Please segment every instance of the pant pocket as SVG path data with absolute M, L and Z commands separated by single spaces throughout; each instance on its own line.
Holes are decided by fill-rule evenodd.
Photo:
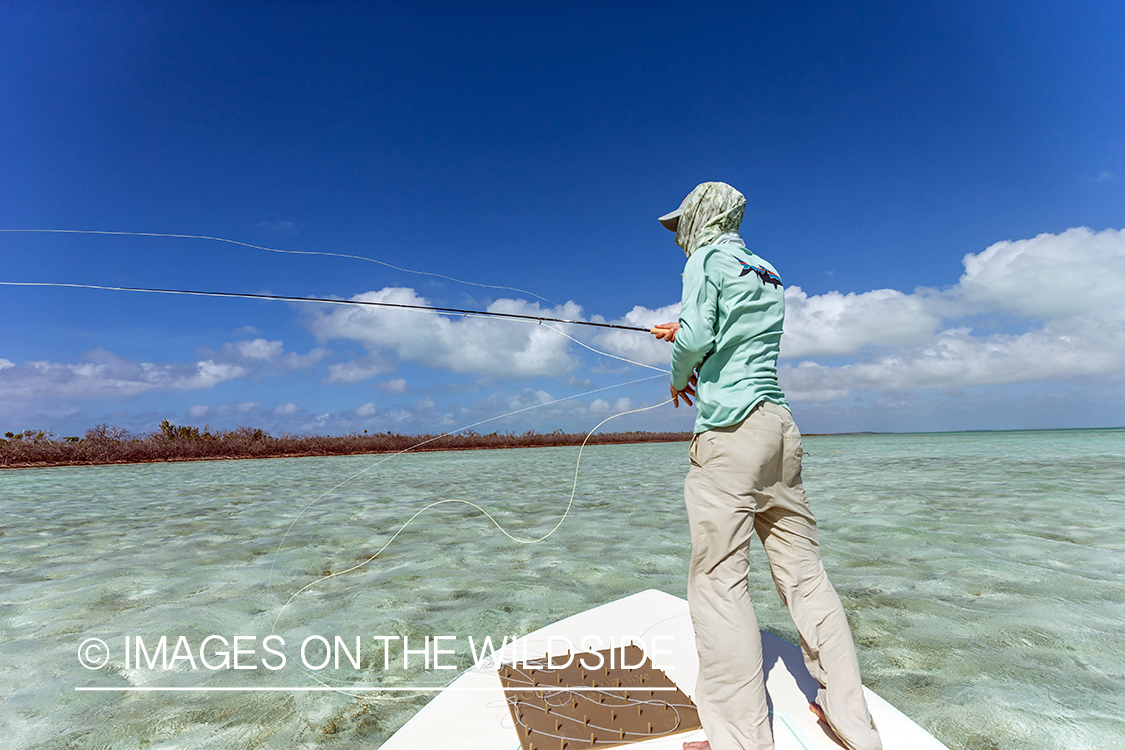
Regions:
M 714 455 L 715 435 L 711 430 L 700 433 L 698 433 L 693 437 L 689 454 L 692 464 L 699 467 L 705 467 Z

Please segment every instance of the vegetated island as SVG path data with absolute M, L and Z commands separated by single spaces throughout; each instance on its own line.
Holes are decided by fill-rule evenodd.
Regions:
M 323 456 L 411 452 L 569 446 L 636 443 L 689 441 L 691 432 L 622 432 L 593 434 L 556 432 L 543 434 L 534 432 L 481 434 L 474 432 L 434 435 L 403 435 L 395 433 L 351 434 L 340 436 L 295 435 L 285 434 L 275 437 L 260 429 L 243 427 L 230 431 L 212 431 L 207 427 L 176 425 L 164 420 L 156 433 L 134 436 L 123 428 L 101 424 L 87 431 L 83 437 L 73 436 L 59 438 L 50 432 L 27 430 L 20 433 L 8 432 L 0 442 L 0 468 L 35 468 L 63 466 L 236 459 Z

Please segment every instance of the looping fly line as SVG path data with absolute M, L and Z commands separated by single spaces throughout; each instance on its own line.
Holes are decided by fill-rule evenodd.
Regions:
M 544 534 L 536 538 L 529 539 L 518 537 L 509 532 L 487 509 L 472 501 L 460 499 L 445 499 L 432 502 L 414 512 L 380 548 L 366 559 L 346 569 L 330 573 L 305 585 L 292 594 L 279 610 L 274 620 L 273 626 L 274 631 L 285 610 L 294 599 L 302 593 L 319 584 L 332 578 L 360 569 L 373 561 L 385 551 L 413 521 L 426 512 L 438 506 L 449 504 L 460 504 L 469 506 L 483 514 L 506 537 L 516 543 L 530 545 L 544 541 L 556 532 L 570 514 L 576 493 L 582 454 L 590 438 L 600 427 L 613 419 L 658 408 L 672 402 L 672 398 L 661 403 L 615 414 L 603 420 L 588 433 L 579 448 L 569 500 L 564 511 L 555 525 Z M 274 559 L 280 550 L 280 543 Z
M 384 261 L 364 256 L 321 251 L 306 251 L 272 248 L 224 238 L 196 235 L 164 233 L 65 229 L 0 229 L 0 233 L 67 234 L 121 236 L 138 237 L 152 237 L 203 240 L 230 244 L 280 254 L 323 256 L 364 261 L 377 264 L 402 272 L 439 278 L 458 283 L 477 287 L 512 291 L 526 294 L 549 303 L 555 304 L 548 299 L 529 291 L 507 286 L 486 284 L 468 281 L 437 273 L 403 268 Z

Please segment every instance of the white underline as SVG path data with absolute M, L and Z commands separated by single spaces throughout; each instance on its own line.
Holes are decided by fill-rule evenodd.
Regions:
M 488 687 L 431 687 L 415 686 L 381 687 L 364 686 L 314 687 L 151 687 L 84 687 L 76 686 L 73 690 L 83 692 L 319 692 L 360 691 L 364 692 L 417 691 L 433 692 L 456 691 L 470 692 L 474 691 L 505 692 L 525 691 L 540 692 L 575 692 L 676 691 L 677 687 L 579 687 L 547 686 L 502 688 Z

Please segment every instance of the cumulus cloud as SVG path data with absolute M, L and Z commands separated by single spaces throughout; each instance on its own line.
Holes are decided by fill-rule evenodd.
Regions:
M 0 403 L 31 399 L 128 398 L 154 391 L 186 391 L 210 389 L 222 383 L 246 377 L 266 375 L 285 370 L 305 369 L 313 366 L 328 354 L 324 349 L 315 349 L 303 355 L 284 351 L 283 342 L 257 339 L 226 343 L 217 351 L 201 349 L 202 358 L 194 362 L 161 364 L 128 360 L 101 348 L 89 352 L 79 363 L 64 363 L 45 361 L 29 361 L 17 364 L 6 359 L 0 360 Z M 197 411 L 206 407 L 191 407 Z
M 242 341 L 226 344 L 224 349 L 242 358 L 253 360 L 268 360 L 280 356 L 283 352 L 283 341 L 268 341 L 263 338 L 257 338 L 252 340 Z
M 129 397 L 155 390 L 175 391 L 209 389 L 221 383 L 244 376 L 247 369 L 236 364 L 217 362 L 211 359 L 190 363 L 157 364 L 129 361 L 101 348 L 88 353 L 84 361 L 76 364 L 30 361 L 0 368 L 0 400 L 11 401 L 44 398 L 96 398 Z
M 370 355 L 365 357 L 345 362 L 332 364 L 328 366 L 329 375 L 324 382 L 332 384 L 350 385 L 362 382 L 377 376 L 394 370 L 395 366 L 384 357 L 374 355 Z
M 271 375 L 279 371 L 307 369 L 314 367 L 329 354 L 323 348 L 316 348 L 302 355 L 295 352 L 285 352 L 283 340 L 272 341 L 260 338 L 225 343 L 219 351 L 201 349 L 203 354 L 213 360 L 240 365 L 253 370 L 255 375 Z
M 602 415 L 600 414 L 620 413 L 632 409 L 632 402 L 630 398 L 626 397 L 616 399 L 612 405 L 607 401 L 603 399 L 596 399 L 589 404 L 589 411 L 593 414 Z
M 852 354 L 874 344 L 882 346 L 898 346 L 921 343 L 931 336 L 940 323 L 939 317 L 926 309 L 926 301 L 920 297 L 889 289 L 876 290 L 860 294 L 850 293 L 845 295 L 835 291 L 809 297 L 798 285 L 785 290 L 786 311 L 785 330 L 782 341 L 783 358 Z
M 997 242 L 978 255 L 969 254 L 964 257 L 965 272 L 950 296 L 954 299 L 987 308 L 999 308 L 1030 316 L 1049 318 L 1120 308 L 1125 300 L 1125 230 L 1107 230 L 1099 232 L 1084 227 L 1070 229 L 1058 235 L 1042 234 L 1028 240 Z
M 420 314 L 417 310 L 352 306 L 342 306 L 332 310 L 317 309 L 309 312 L 308 327 L 320 340 L 351 340 L 361 343 L 376 361 L 388 353 L 402 361 L 415 362 L 429 368 L 455 373 L 470 373 L 498 377 L 563 376 L 576 368 L 580 360 L 570 352 L 570 341 L 545 327 L 495 319 Z M 523 300 L 502 299 L 489 304 L 488 311 L 581 320 L 582 308 L 573 303 L 545 309 Z M 428 301 L 409 288 L 386 288 L 354 296 L 355 300 L 422 306 L 428 306 Z M 340 374 L 332 373 L 339 383 L 348 376 L 341 367 Z
M 407 382 L 405 378 L 398 377 L 386 382 L 376 384 L 376 388 L 384 392 L 394 394 L 401 394 L 410 393 L 412 390 Z
M 835 367 L 823 366 L 811 361 L 803 361 L 798 366 L 786 365 L 779 369 L 779 378 L 788 395 L 797 401 L 828 401 L 842 398 L 855 389 L 883 392 L 912 389 L 944 389 L 980 385 L 998 385 L 1037 381 L 1079 381 L 1095 378 L 1119 379 L 1125 372 L 1125 315 L 1104 314 L 1054 321 L 1041 328 L 1017 335 L 996 334 L 974 337 L 970 328 L 954 328 L 943 331 L 926 345 L 906 348 L 894 353 Z
M 946 290 L 918 289 L 913 295 L 885 294 L 871 311 L 882 323 L 840 325 L 836 334 L 850 340 L 851 348 L 812 344 L 808 333 L 809 318 L 799 318 L 798 337 L 809 356 L 859 351 L 864 345 L 885 344 L 890 338 L 864 335 L 886 324 L 897 307 L 904 345 L 839 366 L 824 366 L 808 359 L 778 370 L 783 386 L 795 401 L 832 401 L 859 389 L 884 393 L 914 389 L 939 389 L 1042 381 L 1053 382 L 1121 379 L 1125 364 L 1125 230 L 1096 231 L 1076 227 L 1060 234 L 1042 234 L 1028 240 L 998 242 L 980 253 L 964 256 L 965 271 L 956 285 Z M 1014 314 L 1028 320 L 1028 331 L 1016 334 L 975 334 L 970 327 L 956 324 L 960 319 L 983 312 Z M 859 303 L 838 294 L 823 295 L 846 308 Z M 940 320 L 952 324 L 927 336 L 924 327 Z M 783 347 L 787 347 L 791 333 L 788 320 Z

